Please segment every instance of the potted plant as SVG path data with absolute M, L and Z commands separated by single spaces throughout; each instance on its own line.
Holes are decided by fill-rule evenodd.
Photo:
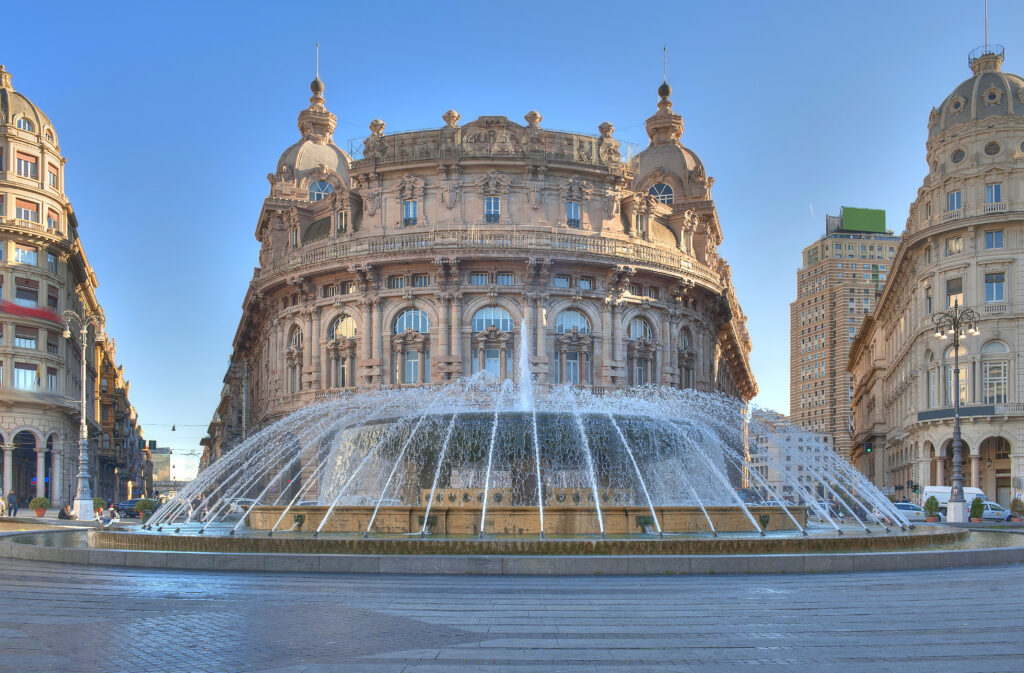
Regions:
M 48 498 L 41 496 L 37 496 L 32 499 L 29 504 L 29 508 L 33 510 L 37 517 L 43 517 L 46 511 L 50 506 L 50 501 Z
M 979 522 L 983 522 L 984 507 L 984 503 L 981 498 L 975 498 L 972 502 L 970 508 L 970 521 L 975 523 Z
M 141 499 L 135 504 L 135 508 L 139 513 L 142 523 L 146 522 L 156 508 L 158 503 L 154 500 L 150 499 Z
M 926 522 L 934 523 L 938 521 L 939 503 L 935 496 L 930 496 L 924 503 L 923 508 L 926 514 Z
M 1019 498 L 1015 498 L 1010 505 L 1012 516 L 1012 520 L 1015 522 L 1021 522 L 1024 518 L 1024 502 Z

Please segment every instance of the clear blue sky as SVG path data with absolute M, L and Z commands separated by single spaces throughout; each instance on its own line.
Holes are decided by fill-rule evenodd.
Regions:
M 322 3 L 314 8 L 282 3 L 236 2 L 8 4 L 7 26 L 24 26 L 33 40 L 1 55 L 18 88 L 51 116 L 67 159 L 66 188 L 80 220 L 82 240 L 100 281 L 99 294 L 147 437 L 180 452 L 196 450 L 218 399 L 244 292 L 258 258 L 254 226 L 276 159 L 298 137 L 296 115 L 308 102 L 315 41 L 321 44 L 320 71 L 329 108 L 340 118 L 335 140 L 343 147 L 366 136 L 369 120 L 380 116 L 391 131 L 440 126 L 443 111 L 455 107 L 465 122 L 487 113 L 519 120 L 530 109 L 540 110 L 546 128 L 595 133 L 602 120 L 614 123 L 616 138 L 646 145 L 643 122 L 656 108 L 663 45 L 667 45 L 674 106 L 687 123 L 683 143 L 698 153 L 715 182 L 713 193 L 725 235 L 722 253 L 728 260 L 754 343 L 753 364 L 761 392 L 755 403 L 788 412 L 788 311 L 801 249 L 824 232 L 824 216 L 846 205 L 882 208 L 898 234 L 924 173 L 927 113 L 969 74 L 967 53 L 983 41 L 983 0 L 896 2 L 751 2 L 574 3 Z M 1024 73 L 1024 2 L 990 1 L 990 41 L 1006 45 L 1005 71 Z M 179 473 L 190 469 L 185 457 L 174 460 Z

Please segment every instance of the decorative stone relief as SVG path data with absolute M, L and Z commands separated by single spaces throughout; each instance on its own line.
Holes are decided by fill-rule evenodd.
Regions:
M 424 181 L 420 178 L 406 173 L 398 184 L 397 191 L 400 199 L 405 200 L 416 200 L 423 197 Z
M 481 188 L 484 195 L 499 195 L 504 196 L 508 191 L 511 181 L 500 172 L 495 170 L 489 170 L 486 174 L 474 183 Z

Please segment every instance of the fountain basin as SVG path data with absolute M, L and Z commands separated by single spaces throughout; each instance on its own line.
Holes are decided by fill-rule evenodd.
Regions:
M 283 521 L 284 506 L 255 506 L 249 512 L 246 524 L 253 530 L 291 530 L 307 532 L 318 530 L 340 533 L 363 533 L 374 519 L 370 534 L 405 534 L 421 532 L 426 506 L 380 506 L 375 519 L 373 506 L 339 506 L 330 511 L 330 518 L 321 525 L 330 508 L 326 506 L 292 506 Z M 715 530 L 721 532 L 756 532 L 750 520 L 739 507 L 706 506 L 707 518 L 700 507 L 682 506 L 654 506 L 654 513 L 664 533 L 690 533 L 711 532 L 707 517 L 711 519 Z M 472 498 L 465 506 L 432 506 L 429 511 L 428 530 L 434 536 L 470 536 L 480 534 L 481 504 Z M 541 533 L 538 509 L 534 507 L 490 506 L 487 511 L 484 533 L 488 535 L 533 536 Z M 544 531 L 546 535 L 599 535 L 601 531 L 596 511 L 579 506 L 544 507 Z M 625 535 L 649 533 L 656 530 L 650 508 L 603 506 L 601 510 L 605 535 Z M 781 507 L 753 506 L 748 508 L 759 524 L 769 531 L 791 531 L 797 528 Z M 805 528 L 807 522 L 807 507 L 789 507 L 790 514 Z

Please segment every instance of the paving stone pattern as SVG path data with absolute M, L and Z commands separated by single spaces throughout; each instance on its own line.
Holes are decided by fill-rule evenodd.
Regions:
M 376 576 L 183 571 L 88 567 L 4 559 L 0 571 L 0 671 L 136 673 L 245 671 L 251 673 L 434 673 L 527 671 L 531 673 L 641 671 L 894 671 L 1023 671 L 1024 667 L 1024 565 L 932 571 L 783 576 L 565 577 Z

